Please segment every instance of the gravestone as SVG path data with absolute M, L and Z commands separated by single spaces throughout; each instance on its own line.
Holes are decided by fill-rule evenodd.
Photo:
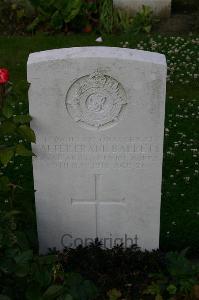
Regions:
M 171 0 L 113 0 L 114 6 L 121 9 L 125 9 L 126 11 L 131 13 L 134 14 L 141 10 L 143 5 L 150 7 L 152 10 L 154 15 L 163 18 L 167 18 L 170 16 L 171 10 Z
M 33 165 L 37 219 L 40 253 L 45 253 L 49 248 L 56 247 L 61 250 L 64 246 L 75 247 L 80 244 L 85 245 L 97 238 L 101 241 L 104 247 L 110 247 L 123 243 L 125 247 L 136 243 L 143 249 L 153 249 L 159 247 L 160 208 L 165 100 L 166 72 L 166 64 L 165 57 L 161 54 L 129 49 L 105 47 L 81 47 L 46 51 L 30 54 L 28 61 L 29 103 L 30 113 L 33 118 L 31 125 L 36 134 L 36 144 L 32 145 L 33 152 L 37 155 L 33 159 Z

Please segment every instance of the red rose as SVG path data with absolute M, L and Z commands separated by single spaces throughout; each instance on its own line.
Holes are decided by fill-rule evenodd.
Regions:
M 6 84 L 4 83 L 8 82 L 9 78 L 9 71 L 7 69 L 1 68 L 0 69 L 0 84 Z

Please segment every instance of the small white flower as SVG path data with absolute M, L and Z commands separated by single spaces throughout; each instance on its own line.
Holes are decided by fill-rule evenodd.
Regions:
M 186 176 L 188 177 L 184 177 L 184 179 L 187 183 L 188 182 L 190 181 L 190 177 Z
M 102 37 L 98 37 L 96 40 L 96 42 L 100 42 L 99 43 L 103 42 L 103 41 Z

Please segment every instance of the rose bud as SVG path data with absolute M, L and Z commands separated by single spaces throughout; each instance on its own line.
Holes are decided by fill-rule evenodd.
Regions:
M 0 68 L 0 84 L 4 84 L 8 82 L 9 78 L 9 71 L 8 70 L 4 68 Z

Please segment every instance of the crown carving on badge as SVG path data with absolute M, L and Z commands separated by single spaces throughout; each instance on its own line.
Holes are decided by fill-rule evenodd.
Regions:
M 98 71 L 97 71 L 93 73 L 89 76 L 88 81 L 88 83 L 92 85 L 90 86 L 99 87 L 97 88 L 103 87 L 106 82 L 106 78 L 105 75 L 104 75 Z
M 80 98 L 83 94 L 91 89 L 98 89 L 103 88 L 111 94 L 114 99 L 114 104 L 119 104 L 117 103 L 126 104 L 126 102 L 125 98 L 121 97 L 120 90 L 120 86 L 119 82 L 118 82 L 107 75 L 102 74 L 100 71 L 96 71 L 86 77 L 83 83 L 80 85 L 76 91 L 76 96 L 73 105 L 79 105 L 80 103 Z
M 77 92 L 77 96 L 79 96 L 83 94 L 86 91 L 91 88 L 100 88 L 104 86 L 106 82 L 106 76 L 101 73 L 98 71 L 95 72 L 88 76 L 87 80 L 78 88 Z

